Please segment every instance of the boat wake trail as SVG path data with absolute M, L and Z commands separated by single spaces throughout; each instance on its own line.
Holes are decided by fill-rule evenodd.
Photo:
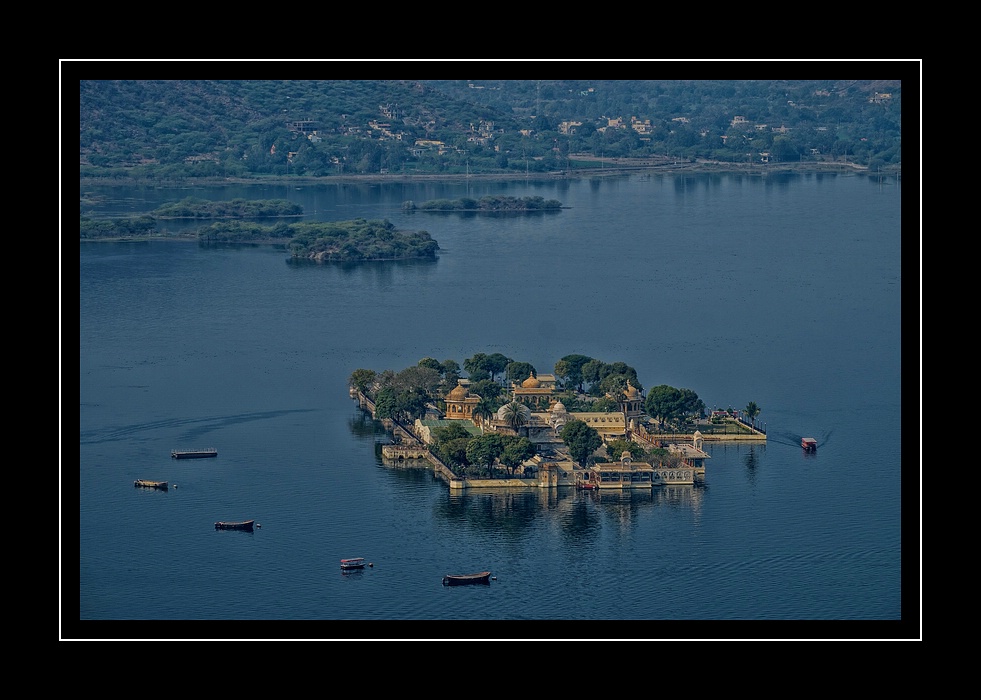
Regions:
M 803 435 L 788 431 L 771 431 L 767 435 L 768 442 L 776 444 L 792 446 L 800 446 Z M 819 434 L 810 434 L 806 437 L 815 437 L 819 447 L 827 445 L 833 432 L 835 432 L 831 429 Z
M 80 432 L 80 445 L 92 445 L 120 441 L 142 434 L 164 430 L 171 431 L 176 428 L 185 429 L 180 439 L 192 439 L 226 426 L 256 421 L 268 420 L 291 414 L 307 412 L 317 409 L 289 409 L 291 410 L 271 411 L 200 418 L 181 418 L 86 431 Z

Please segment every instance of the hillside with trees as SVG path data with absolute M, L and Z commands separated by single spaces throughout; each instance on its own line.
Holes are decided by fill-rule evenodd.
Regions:
M 709 160 L 724 163 L 848 163 L 878 171 L 901 167 L 902 80 L 450 80 L 79 80 L 80 178 L 163 180 L 203 178 L 331 177 L 349 175 L 493 174 L 558 172 L 587 167 L 598 159 Z

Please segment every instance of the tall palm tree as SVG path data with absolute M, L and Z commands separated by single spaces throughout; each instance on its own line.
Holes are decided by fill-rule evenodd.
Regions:
M 755 427 L 755 421 L 757 417 L 761 412 L 761 408 L 754 402 L 750 401 L 744 410 L 745 415 L 749 418 L 753 426 Z
M 482 398 L 474 407 L 472 415 L 477 419 L 482 427 L 484 423 L 490 421 L 494 415 L 493 405 L 489 399 L 485 398 Z
M 518 434 L 521 426 L 527 426 L 529 409 L 519 402 L 515 401 L 511 401 L 503 407 L 502 416 L 506 423 Z

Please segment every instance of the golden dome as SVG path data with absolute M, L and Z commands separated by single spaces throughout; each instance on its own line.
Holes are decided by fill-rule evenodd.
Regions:
M 446 398 L 450 400 L 460 400 L 465 399 L 468 393 L 466 388 L 459 384 L 447 394 Z
M 627 399 L 635 399 L 639 397 L 639 393 L 637 389 L 630 384 L 628 379 L 627 386 L 625 392 Z
M 541 388 L 541 382 L 531 374 L 528 378 L 522 382 L 522 388 Z

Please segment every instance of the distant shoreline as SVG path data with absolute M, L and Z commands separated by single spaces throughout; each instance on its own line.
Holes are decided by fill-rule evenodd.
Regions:
M 630 165 L 623 159 L 604 159 L 609 167 L 580 168 L 540 173 L 518 173 L 514 172 L 477 174 L 445 173 L 422 174 L 378 173 L 358 175 L 335 175 L 319 177 L 289 176 L 234 178 L 194 178 L 163 180 L 144 178 L 80 178 L 80 186 L 124 186 L 145 185 L 162 186 L 195 184 L 208 185 L 282 184 L 305 185 L 330 184 L 380 184 L 396 182 L 429 182 L 559 180 L 622 176 L 627 174 L 688 173 L 731 173 L 763 176 L 778 173 L 840 173 L 863 174 L 870 172 L 866 166 L 843 162 L 759 163 L 729 163 L 718 161 L 705 161 L 668 163 L 656 165 Z M 901 169 L 892 169 L 881 173 L 887 176 L 899 176 Z

